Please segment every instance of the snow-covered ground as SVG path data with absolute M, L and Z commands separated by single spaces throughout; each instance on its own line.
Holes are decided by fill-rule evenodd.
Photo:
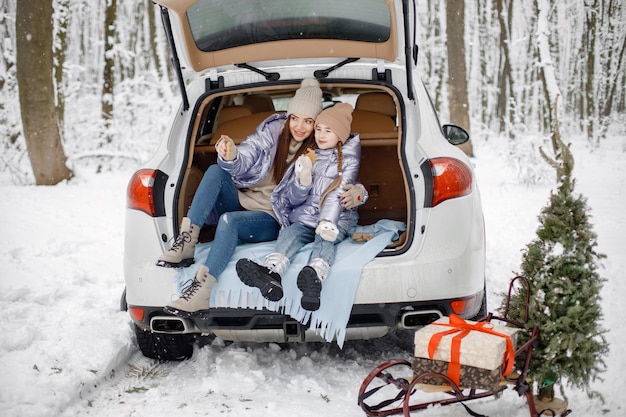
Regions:
M 143 358 L 134 344 L 127 314 L 118 310 L 124 283 L 122 269 L 125 192 L 131 169 L 95 175 L 96 167 L 75 167 L 76 178 L 69 183 L 51 187 L 17 186 L 0 177 L 0 222 L 4 242 L 0 251 L 0 308 L 5 317 L 0 323 L 0 416 L 38 417 L 45 416 L 186 416 L 207 415 L 258 416 L 363 416 L 356 399 L 362 381 L 377 364 L 391 358 L 409 359 L 412 347 L 410 338 L 391 335 L 377 341 L 347 342 L 341 351 L 333 344 L 225 344 L 217 338 L 196 349 L 192 359 L 179 363 L 160 363 Z M 623 371 L 626 367 L 626 328 L 620 319 L 626 315 L 623 299 L 626 289 L 626 236 L 625 131 L 623 124 L 597 150 L 586 145 L 584 139 L 574 138 L 576 191 L 587 197 L 599 243 L 598 251 L 607 255 L 601 275 L 607 279 L 603 292 L 604 323 L 611 349 L 603 382 L 597 380 L 592 387 L 603 395 L 607 403 L 588 399 L 583 391 L 565 387 L 573 417 L 626 416 L 621 400 Z M 540 209 L 547 204 L 553 184 L 550 180 L 532 184 L 528 170 L 543 164 L 525 156 L 531 154 L 530 144 L 518 143 L 514 152 L 506 139 L 492 137 L 488 140 L 474 137 L 475 165 L 484 204 L 487 233 L 487 279 L 490 311 L 500 306 L 500 296 L 519 267 L 522 249 L 534 238 Z M 528 416 L 524 401 L 509 389 L 498 399 L 490 398 L 469 403 L 477 412 L 493 416 Z M 423 416 L 467 416 L 459 404 L 417 413 Z

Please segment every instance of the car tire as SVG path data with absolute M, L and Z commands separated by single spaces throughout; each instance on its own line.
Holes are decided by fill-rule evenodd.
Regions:
M 120 311 L 128 311 L 128 306 L 126 300 L 126 288 L 124 288 L 123 292 L 120 299 Z
M 180 361 L 188 359 L 193 355 L 193 344 L 195 339 L 193 335 L 185 334 L 172 334 L 154 333 L 149 330 L 145 330 L 134 324 L 137 343 L 143 355 L 148 358 L 165 361 Z

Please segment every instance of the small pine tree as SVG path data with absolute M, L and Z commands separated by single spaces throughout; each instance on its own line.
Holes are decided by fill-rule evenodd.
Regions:
M 596 396 L 602 399 L 600 394 L 591 390 L 589 386 L 590 381 L 601 379 L 600 375 L 606 368 L 603 357 L 608 351 L 608 345 L 604 336 L 606 332 L 600 325 L 602 314 L 600 294 L 604 281 L 598 273 L 601 259 L 605 256 L 595 251 L 597 237 L 590 224 L 586 199 L 574 193 L 575 181 L 571 176 L 573 158 L 568 146 L 563 143 L 558 135 L 553 135 L 552 140 L 556 156 L 552 160 L 541 150 L 542 154 L 557 171 L 558 189 L 551 193 L 549 204 L 543 208 L 538 218 L 540 223 L 536 237 L 526 248 L 523 254 L 521 269 L 530 284 L 529 326 L 538 326 L 540 333 L 540 340 L 532 355 L 529 374 L 537 384 L 539 400 L 550 401 L 554 396 L 554 384 L 559 383 L 563 397 L 563 377 L 569 385 L 585 390 L 590 398 Z M 525 314 L 526 289 L 519 289 L 513 293 L 509 307 L 509 318 L 523 322 Z

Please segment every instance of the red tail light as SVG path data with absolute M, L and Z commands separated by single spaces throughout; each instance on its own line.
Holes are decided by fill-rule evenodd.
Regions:
M 159 180 L 164 176 L 161 172 L 157 170 L 144 169 L 138 171 L 134 174 L 129 182 L 127 190 L 127 207 L 142 211 L 153 217 L 162 215 L 162 204 L 158 204 L 162 199 L 162 193 L 157 199 L 156 195 L 163 189 L 158 185 L 163 182 Z
M 470 194 L 472 185 L 472 175 L 470 170 L 464 163 L 459 160 L 451 158 L 435 158 L 429 161 L 431 167 L 433 178 L 432 201 L 432 208 L 446 200 Z

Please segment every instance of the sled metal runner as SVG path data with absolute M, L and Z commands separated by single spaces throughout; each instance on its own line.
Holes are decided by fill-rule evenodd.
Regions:
M 402 414 L 406 417 L 411 417 L 411 412 L 422 410 L 435 405 L 443 406 L 458 403 L 464 406 L 467 412 L 474 417 L 487 417 L 470 409 L 464 402 L 494 396 L 509 386 L 526 399 L 530 417 L 567 417 L 572 411 L 568 409 L 556 410 L 537 405 L 533 393 L 531 380 L 527 377 L 533 348 L 537 345 L 539 338 L 539 330 L 536 325 L 526 329 L 528 318 L 530 287 L 526 278 L 519 276 L 510 281 L 504 317 L 495 316 L 491 313 L 478 321 L 498 321 L 529 332 L 529 339 L 515 350 L 515 358 L 524 357 L 523 367 L 510 375 L 502 378 L 497 389 L 488 390 L 474 387 L 460 387 L 444 373 L 432 372 L 416 373 L 410 361 L 397 359 L 384 362 L 377 366 L 364 380 L 359 390 L 358 404 L 368 417 L 379 417 Z M 510 319 L 508 315 L 512 291 L 517 281 L 526 288 L 525 313 L 524 321 L 520 322 Z M 437 393 L 437 399 L 423 401 L 423 396 L 432 396 Z M 441 379 L 442 385 L 432 384 L 433 379 Z M 420 399 L 415 397 L 423 393 Z

